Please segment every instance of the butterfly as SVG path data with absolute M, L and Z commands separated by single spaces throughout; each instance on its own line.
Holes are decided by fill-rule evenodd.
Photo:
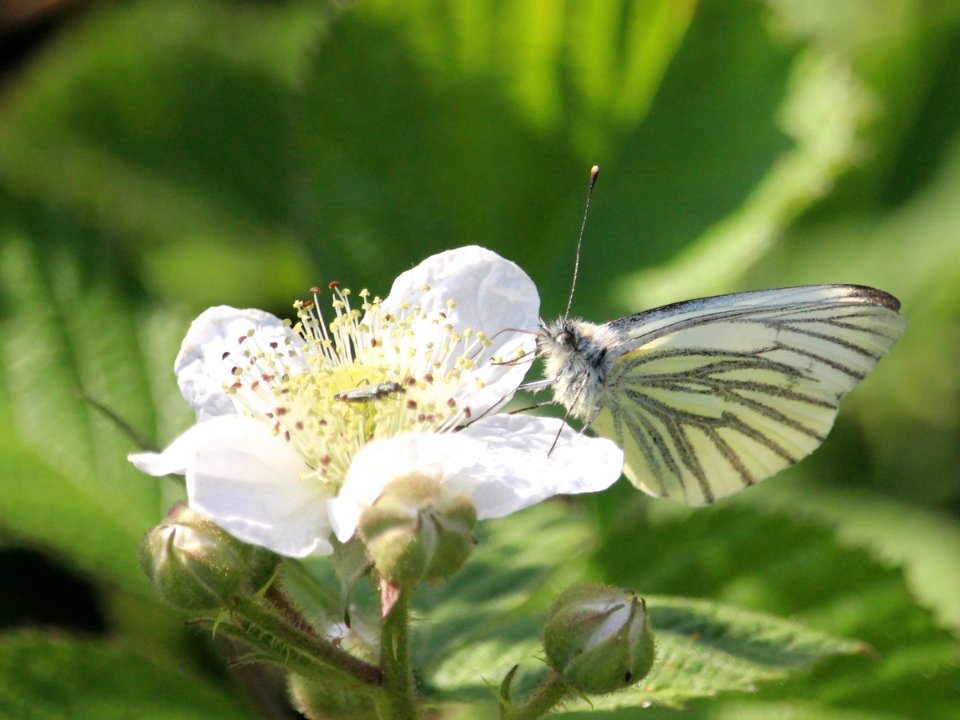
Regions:
M 822 443 L 837 417 L 839 400 L 857 385 L 894 344 L 906 327 L 898 299 L 883 291 L 857 285 L 815 285 L 735 293 L 678 302 L 598 325 L 569 317 L 573 291 L 563 318 L 541 325 L 536 340 L 536 353 L 543 361 L 545 379 L 522 386 L 531 391 L 552 387 L 554 399 L 598 434 L 612 440 L 624 450 L 624 474 L 639 489 L 651 495 L 671 498 L 692 506 L 703 506 L 757 483 L 804 458 Z M 599 171 L 591 170 L 591 191 Z
M 833 424 L 841 397 L 853 389 L 889 350 L 906 327 L 898 299 L 882 291 L 857 285 L 816 285 L 728 294 L 676 303 L 599 325 L 565 317 L 542 326 L 537 337 L 537 352 L 544 362 L 545 380 L 527 387 L 551 386 L 556 400 L 600 435 L 615 441 L 625 452 L 624 474 L 636 487 L 651 495 L 673 498 L 692 506 L 705 505 L 752 485 L 801 460 L 822 443 Z

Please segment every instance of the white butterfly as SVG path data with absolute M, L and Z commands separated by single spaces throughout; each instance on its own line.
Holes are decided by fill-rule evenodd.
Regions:
M 818 285 L 738 293 L 679 302 L 599 325 L 565 317 L 542 326 L 537 338 L 537 354 L 544 359 L 546 379 L 525 386 L 532 391 L 551 386 L 556 400 L 600 435 L 610 438 L 625 450 L 624 473 L 636 487 L 651 495 L 669 497 L 693 506 L 705 505 L 758 482 L 805 457 L 821 444 L 835 420 L 840 398 L 855 387 L 893 345 L 906 326 L 896 298 L 882 291 L 857 285 Z

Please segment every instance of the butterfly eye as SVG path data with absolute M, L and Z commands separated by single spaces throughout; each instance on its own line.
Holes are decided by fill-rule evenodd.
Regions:
M 574 335 L 570 330 L 562 330 L 556 337 L 556 342 L 563 347 L 574 347 L 576 343 Z

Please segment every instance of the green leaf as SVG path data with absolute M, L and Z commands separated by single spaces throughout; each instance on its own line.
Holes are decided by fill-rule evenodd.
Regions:
M 782 153 L 737 210 L 717 223 L 668 262 L 654 269 L 644 270 L 620 281 L 615 293 L 625 308 L 652 307 L 688 297 L 705 296 L 731 290 L 739 284 L 744 273 L 776 244 L 783 232 L 798 215 L 826 194 L 833 180 L 852 164 L 857 150 L 858 134 L 870 110 L 869 97 L 862 83 L 842 58 L 811 49 L 795 61 L 788 94 L 780 110 L 781 123 L 794 145 Z
M 758 186 L 774 175 L 795 147 L 797 133 L 780 120 L 785 102 L 789 102 L 803 49 L 783 35 L 772 33 L 762 3 L 701 3 L 645 118 L 626 135 L 602 171 L 594 202 L 581 271 L 581 292 L 574 307 L 588 317 L 606 319 L 642 309 L 653 297 L 639 297 L 645 286 L 621 278 L 652 264 L 671 262 L 684 248 L 713 232 L 748 205 L 753 205 L 751 226 L 761 227 L 774 200 L 760 202 Z M 569 289 L 572 248 L 566 250 L 565 243 L 552 243 L 553 275 L 546 278 L 547 288 L 559 293 Z M 693 275 L 673 272 L 674 287 L 668 290 L 660 283 L 650 288 L 669 301 L 685 300 L 684 291 L 693 284 Z M 554 237 L 572 237 L 576 220 L 553 228 Z M 740 238 L 748 248 L 734 250 L 742 257 L 754 253 L 762 241 Z M 728 270 L 718 264 L 705 279 L 712 283 Z M 683 273 L 693 259 L 682 256 Z M 703 279 L 703 267 L 696 267 L 696 277 Z M 704 294 L 698 285 L 691 297 Z M 787 188 L 777 189 L 774 195 L 783 195 Z
M 312 47 L 326 23 L 326 11 L 320 2 L 238 7 L 234 2 L 149 1 L 95 8 L 83 22 L 68 26 L 33 67 L 0 119 L 0 179 L 24 193 L 85 212 L 107 230 L 122 235 L 130 247 L 154 246 L 158 256 L 147 258 L 148 281 L 164 293 L 186 295 L 198 306 L 253 294 L 263 302 L 287 302 L 288 293 L 310 287 L 306 257 L 292 226 L 298 177 L 296 90 Z M 219 273 L 206 272 L 215 264 Z
M 869 655 L 829 659 L 784 682 L 759 687 L 758 702 L 789 701 L 801 698 L 827 708 L 910 717 L 950 718 L 951 695 L 960 684 L 955 638 L 940 627 L 930 612 L 916 605 L 904 573 L 879 562 L 875 553 L 848 546 L 865 542 L 857 533 L 874 527 L 880 534 L 890 521 L 890 546 L 906 543 L 901 558 L 929 552 L 933 556 L 917 562 L 928 568 L 944 567 L 952 561 L 951 544 L 937 547 L 938 525 L 933 523 L 912 542 L 904 535 L 917 529 L 919 517 L 907 514 L 898 522 L 892 508 L 873 516 L 871 503 L 850 515 L 849 529 L 845 528 L 843 494 L 835 496 L 836 512 L 822 515 L 804 509 L 802 482 L 778 504 L 772 499 L 761 501 L 758 496 L 776 496 L 787 478 L 778 478 L 750 491 L 744 499 L 690 512 L 678 505 L 636 498 L 634 503 L 618 502 L 621 513 L 603 518 L 606 532 L 595 556 L 607 581 L 653 596 L 666 592 L 713 598 L 726 603 L 791 618 L 823 632 L 864 641 L 875 650 Z M 718 700 L 692 703 L 697 712 L 708 718 Z M 827 518 L 840 529 L 840 540 L 824 525 Z M 821 504 L 830 505 L 829 494 Z
M 293 128 L 292 93 L 321 16 L 319 11 L 307 12 L 303 4 L 289 3 L 283 8 L 249 8 L 240 13 L 232 3 L 147 2 L 97 11 L 59 43 L 32 70 L 48 82 L 27 82 L 15 105 L 7 110 L 5 124 L 8 131 L 0 152 L 7 178 L 29 188 L 38 188 L 75 206 L 94 208 L 107 223 L 144 232 L 150 236 L 223 234 L 248 238 L 266 232 L 286 213 L 289 182 L 287 161 L 293 159 L 289 141 Z
M 704 708 L 703 712 L 694 714 L 719 720 L 767 720 L 771 718 L 788 718 L 792 720 L 896 720 L 894 719 L 906 720 L 908 716 L 880 711 L 859 711 L 846 708 L 833 708 L 814 701 L 794 700 L 795 701 L 765 702 L 734 702 L 724 703 L 711 709 Z
M 463 700 L 491 698 L 495 684 L 519 663 L 513 695 L 521 698 L 546 670 L 541 661 L 540 626 L 551 595 L 574 580 L 582 581 L 588 572 L 576 548 L 583 549 L 585 524 L 572 514 L 556 515 L 557 503 L 537 507 L 502 521 L 487 523 L 491 529 L 464 570 L 446 586 L 427 594 L 427 603 L 436 598 L 436 605 L 417 626 L 420 667 L 424 668 L 425 683 L 433 692 Z M 654 703 L 673 704 L 726 691 L 750 690 L 759 682 L 782 678 L 832 654 L 857 652 L 863 648 L 860 643 L 835 639 L 822 632 L 764 614 L 738 610 L 711 602 L 654 596 L 645 595 L 658 647 L 658 660 L 652 673 L 636 688 L 608 698 L 591 698 L 594 706 L 607 708 Z M 558 569 L 556 558 L 565 559 Z
M 569 123 L 585 164 L 599 152 L 603 152 L 616 131 L 633 126 L 643 117 L 691 20 L 696 4 L 687 0 L 651 0 L 640 5 L 621 2 L 588 3 L 566 6 L 523 0 L 500 6 L 493 3 L 457 4 L 441 10 L 431 2 L 378 2 L 371 14 L 399 23 L 423 62 L 449 82 L 483 76 L 501 86 L 505 102 L 530 125 L 554 131 Z
M 538 627 L 530 622 L 529 607 L 543 613 L 557 590 L 570 583 L 582 567 L 579 561 L 588 545 L 588 528 L 572 509 L 557 501 L 538 505 L 506 518 L 481 523 L 478 529 L 479 544 L 467 564 L 445 585 L 420 591 L 414 596 L 415 612 L 424 619 L 414 625 L 415 665 L 422 670 L 426 683 L 440 690 L 484 685 L 478 673 L 481 669 L 488 681 L 498 683 L 512 664 L 506 657 L 521 662 L 531 655 L 526 638 L 538 636 Z M 459 664 L 456 658 L 464 660 L 464 651 L 473 658 Z M 495 659 L 496 663 L 487 666 L 486 659 Z M 565 560 L 558 566 L 557 558 Z
M 715 701 L 703 701 L 682 710 L 653 707 L 644 709 L 643 714 L 644 720 L 765 720 L 772 718 L 788 720 L 910 720 L 910 716 L 880 711 L 861 711 L 848 708 L 833 708 L 825 703 L 803 699 L 776 701 L 763 701 L 750 698 L 745 700 Z M 633 720 L 636 716 L 636 708 L 601 714 L 602 720 Z M 567 720 L 579 720 L 583 718 L 597 718 L 598 714 L 585 712 L 562 716 Z
M 151 435 L 168 439 L 185 418 L 186 407 L 168 411 L 173 382 L 169 364 L 175 354 L 176 320 L 167 314 L 142 315 L 128 305 L 117 282 L 81 261 L 76 251 L 52 245 L 43 253 L 16 232 L 0 233 L 0 297 L 5 311 L 0 326 L 5 339 L 1 356 L 3 405 L 0 409 L 0 459 L 5 471 L 5 484 L 0 503 L 0 525 L 21 542 L 56 550 L 87 573 L 104 577 L 142 593 L 146 586 L 137 565 L 137 548 L 144 532 L 161 518 L 173 488 L 135 471 L 126 460 L 127 453 L 136 450 L 129 438 L 81 395 L 91 396 Z
M 147 653 L 127 645 L 32 631 L 21 631 L 0 636 L 0 716 L 33 720 L 65 720 L 69 718 L 96 718 L 100 720 L 188 720 L 243 719 L 256 717 L 232 692 L 227 691 L 195 668 L 186 668 L 161 655 Z
M 740 610 L 712 602 L 647 595 L 646 600 L 656 641 L 657 659 L 651 673 L 637 685 L 623 692 L 566 703 L 565 710 L 606 709 L 660 705 L 679 705 L 693 698 L 714 696 L 723 692 L 754 691 L 759 683 L 782 679 L 831 655 L 863 652 L 862 643 L 839 639 L 796 623 L 761 613 Z M 515 662 L 522 662 L 513 687 L 515 698 L 534 687 L 546 668 L 536 659 L 540 653 L 539 632 L 541 617 L 530 615 L 502 624 L 476 637 L 445 659 L 431 675 L 438 688 L 459 698 L 481 699 L 492 692 L 489 683 L 509 672 Z
M 317 250 L 327 262 L 366 277 L 378 272 L 384 283 L 391 270 L 453 245 L 478 244 L 502 250 L 550 290 L 558 261 L 563 260 L 562 286 L 567 290 L 573 242 L 557 247 L 558 227 L 569 238 L 576 226 L 589 167 L 614 156 L 624 135 L 635 133 L 686 33 L 694 3 L 674 1 L 582 3 L 545 3 L 525 1 L 506 3 L 377 2 L 360 4 L 335 22 L 319 50 L 305 93 L 304 160 L 317 200 L 305 210 L 304 220 L 324 242 Z
M 772 117 L 791 142 L 770 165 L 768 172 L 751 187 L 741 206 L 722 217 L 678 253 L 655 268 L 644 269 L 620 280 L 610 299 L 626 311 L 745 287 L 744 273 L 785 241 L 784 235 L 796 219 L 836 191 L 836 182 L 853 169 L 850 185 L 857 202 L 885 180 L 896 149 L 902 152 L 900 174 L 888 178 L 894 182 L 914 183 L 913 172 L 931 172 L 950 140 L 956 92 L 956 34 L 950 29 L 959 19 L 955 8 L 944 5 L 905 5 L 897 0 L 845 6 L 841 11 L 832 3 L 788 0 L 768 0 L 773 36 L 798 40 L 784 99 Z M 909 125 L 926 92 L 939 104 L 914 128 Z M 825 282 L 824 273 L 837 275 L 832 263 L 814 262 L 812 282 Z M 859 261 L 862 255 L 840 242 L 819 243 L 817 249 L 841 250 Z M 895 272 L 916 262 L 916 252 L 907 264 L 888 263 Z M 727 76 L 718 82 L 728 93 L 733 81 Z M 856 272 L 839 282 L 864 282 Z M 882 41 L 867 28 L 884 28 Z M 903 190 L 893 186 L 885 191 L 890 196 Z M 699 18 L 707 19 L 712 11 L 705 7 Z M 701 160 L 690 164 L 700 169 Z
M 784 678 L 832 655 L 859 653 L 866 649 L 862 643 L 839 639 L 796 623 L 764 614 L 737 609 L 711 602 L 648 595 L 647 604 L 657 644 L 657 660 L 651 673 L 636 686 L 622 692 L 571 704 L 569 709 L 613 709 L 651 704 L 676 705 L 692 698 L 714 696 L 722 692 L 753 691 L 761 683 Z
M 742 500 L 748 504 L 820 523 L 834 529 L 840 543 L 869 549 L 881 562 L 902 568 L 906 581 L 920 602 L 932 609 L 942 624 L 960 637 L 960 548 L 960 524 L 954 518 L 885 498 L 867 490 L 826 486 L 800 472 L 793 482 L 781 482 L 777 492 L 758 493 Z

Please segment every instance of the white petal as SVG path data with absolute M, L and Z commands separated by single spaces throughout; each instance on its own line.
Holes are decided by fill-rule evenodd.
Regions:
M 465 468 L 475 464 L 484 451 L 483 443 L 465 437 L 461 434 L 408 434 L 369 443 L 357 453 L 352 462 L 344 483 L 335 499 L 330 500 L 328 505 L 331 523 L 338 539 L 345 543 L 354 534 L 361 512 L 375 502 L 387 485 L 394 480 L 416 474 L 443 482 L 445 478 L 461 473 Z
M 236 420 L 240 419 L 243 423 L 256 421 L 236 416 L 225 416 L 196 424 L 177 437 L 169 446 L 159 453 L 149 452 L 130 454 L 127 459 L 141 471 L 154 476 L 173 474 L 185 475 L 188 469 L 195 463 L 197 455 L 204 447 L 231 436 L 237 432 Z
M 333 551 L 329 541 L 330 528 L 325 507 L 329 494 L 316 480 L 305 477 L 310 471 L 300 456 L 266 424 L 249 418 L 228 416 L 200 423 L 197 428 L 216 423 L 226 429 L 218 437 L 199 449 L 191 466 L 187 467 L 186 480 L 190 506 L 241 540 L 266 547 L 284 556 L 303 557 L 312 554 L 328 554 Z
M 594 492 L 606 489 L 621 476 L 623 452 L 610 440 L 589 437 L 575 431 L 558 419 L 518 415 L 500 415 L 482 419 L 462 431 L 460 435 L 483 442 L 486 448 L 476 462 L 447 480 L 450 487 L 471 497 L 480 518 L 493 518 L 505 516 L 555 495 Z
M 232 369 L 243 362 L 242 354 L 245 348 L 269 348 L 270 343 L 300 342 L 278 317 L 264 311 L 255 309 L 239 309 L 227 306 L 216 306 L 204 311 L 192 323 L 182 343 L 174 368 L 182 394 L 196 412 L 198 420 L 238 412 L 235 400 L 222 389 L 233 382 Z M 285 359 L 294 371 L 302 368 L 298 360 Z M 251 329 L 255 335 L 240 342 Z
M 346 480 L 337 497 L 329 501 L 331 523 L 338 538 L 344 542 L 352 536 L 362 511 L 373 504 L 391 481 L 416 473 L 442 481 L 451 491 L 464 494 L 471 499 L 481 519 L 503 517 L 555 495 L 594 492 L 606 489 L 621 476 L 623 452 L 609 440 L 589 437 L 576 432 L 559 419 L 501 415 L 480 420 L 457 434 L 409 434 L 370 443 L 355 456 Z M 549 451 L 562 427 L 555 449 Z
M 198 423 L 186 431 L 161 453 L 130 454 L 129 459 L 139 469 L 151 475 L 185 474 L 190 506 L 242 541 L 267 547 L 283 555 L 301 557 L 311 554 L 327 554 L 333 550 L 328 541 L 330 531 L 326 510 L 327 493 L 319 486 L 300 477 L 309 470 L 300 456 L 265 423 L 247 417 L 228 415 Z
M 414 268 L 398 276 L 382 306 L 384 312 L 397 313 L 403 303 L 419 307 L 432 318 L 444 312 L 446 319 L 440 324 L 427 320 L 413 324 L 409 342 L 418 352 L 416 359 L 426 369 L 430 358 L 424 355 L 428 342 L 439 348 L 447 339 L 442 324 L 451 324 L 460 334 L 468 327 L 474 332 L 484 331 L 493 344 L 473 356 L 476 370 L 464 375 L 463 389 L 455 397 L 458 403 L 469 405 L 472 410 L 482 412 L 501 401 L 516 389 L 529 367 L 529 362 L 516 365 L 495 364 L 488 362 L 493 358 L 511 359 L 516 351 L 532 352 L 534 344 L 533 334 L 519 330 L 537 330 L 539 317 L 539 298 L 534 283 L 520 267 L 489 250 L 474 245 L 433 255 Z M 452 369 L 454 361 L 451 357 L 440 372 Z M 447 304 L 451 299 L 456 303 L 451 309 Z M 401 358 L 408 348 L 402 347 Z

